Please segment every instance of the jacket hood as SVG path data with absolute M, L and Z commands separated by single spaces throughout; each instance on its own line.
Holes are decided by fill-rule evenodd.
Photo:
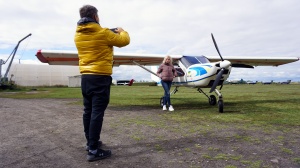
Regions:
M 91 18 L 87 17 L 84 17 L 80 19 L 77 23 L 77 25 L 87 24 L 88 23 L 93 22 L 98 24 L 100 23 L 97 23 L 97 21 Z

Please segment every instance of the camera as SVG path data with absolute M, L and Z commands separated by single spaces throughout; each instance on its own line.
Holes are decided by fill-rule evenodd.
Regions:
M 116 31 L 118 29 L 116 28 L 111 28 L 110 30 L 115 33 L 119 33 Z

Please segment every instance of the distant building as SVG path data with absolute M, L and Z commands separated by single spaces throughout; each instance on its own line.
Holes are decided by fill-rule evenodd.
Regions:
M 78 76 L 80 75 L 79 68 L 78 66 L 70 66 L 52 65 L 44 64 L 46 65 L 36 64 L 12 64 L 12 66 L 9 72 L 8 79 L 14 81 L 16 85 L 25 86 L 54 86 L 61 85 L 68 86 L 70 85 L 76 87 L 78 86 Z M 71 77 L 70 79 L 68 78 Z M 76 82 L 74 81 L 77 80 Z

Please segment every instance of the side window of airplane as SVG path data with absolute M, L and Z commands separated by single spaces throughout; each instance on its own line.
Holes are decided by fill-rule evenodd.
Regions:
M 199 61 L 199 63 L 205 64 L 203 63 L 209 63 L 209 60 L 204 56 L 199 56 L 195 58 Z

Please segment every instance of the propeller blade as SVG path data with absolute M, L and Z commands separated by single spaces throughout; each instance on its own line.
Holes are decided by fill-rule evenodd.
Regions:
M 223 86 L 223 81 L 222 84 L 219 90 L 221 90 Z
M 218 47 L 216 42 L 212 33 L 211 34 L 212 38 L 216 49 L 222 61 L 224 61 L 224 60 L 221 55 Z
M 233 62 L 232 67 L 241 68 L 255 68 L 253 66 L 245 64 L 234 63 Z
M 209 93 L 213 92 L 216 88 L 221 79 L 224 72 L 224 68 L 222 68 L 217 75 L 216 79 L 213 84 Z

